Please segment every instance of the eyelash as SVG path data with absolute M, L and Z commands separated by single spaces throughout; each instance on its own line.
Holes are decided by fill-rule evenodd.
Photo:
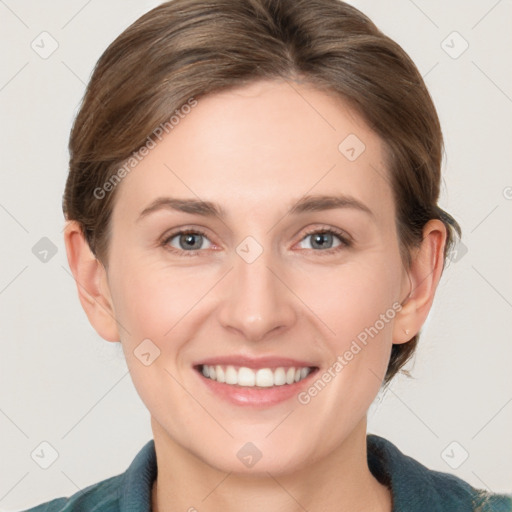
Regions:
M 318 253 L 322 256 L 328 256 L 350 247 L 352 246 L 352 242 L 344 232 L 335 228 L 317 228 L 307 231 L 301 239 L 301 241 L 308 236 L 320 233 L 323 234 L 333 234 L 340 240 L 341 244 L 336 247 L 325 250 L 306 249 Z M 176 231 L 167 236 L 165 236 L 161 243 L 161 246 L 175 254 L 186 256 L 195 256 L 203 250 L 184 251 L 177 249 L 168 245 L 170 241 L 178 235 L 195 234 L 208 238 L 207 234 L 200 229 L 185 229 L 183 230 Z

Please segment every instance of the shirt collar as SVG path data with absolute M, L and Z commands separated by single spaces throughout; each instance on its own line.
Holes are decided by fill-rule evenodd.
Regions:
M 120 487 L 119 506 L 120 512 L 151 512 L 152 485 L 157 476 L 157 464 L 155 448 L 153 438 L 144 445 L 123 475 L 123 480 Z
M 382 483 L 391 489 L 393 502 L 393 512 L 422 512 L 426 510 L 430 512 L 454 512 L 474 510 L 473 506 L 474 490 L 468 483 L 453 475 L 443 472 L 431 470 L 414 459 L 405 455 L 392 443 L 386 439 L 373 434 L 367 434 L 367 448 L 368 466 L 373 475 Z
M 432 512 L 472 510 L 471 498 L 473 489 L 466 482 L 450 474 L 430 470 L 412 458 L 403 454 L 394 444 L 382 437 L 372 434 L 367 434 L 367 450 L 368 466 L 375 478 L 391 489 L 393 502 L 393 512 L 411 512 L 428 510 Z M 157 462 L 153 438 L 145 444 L 124 474 L 120 490 L 120 512 L 151 512 L 152 485 L 157 476 Z

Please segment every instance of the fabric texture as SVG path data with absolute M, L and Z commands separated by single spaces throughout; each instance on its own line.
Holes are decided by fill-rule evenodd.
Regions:
M 393 512 L 512 512 L 512 495 L 488 493 L 474 488 L 461 479 L 448 473 L 431 470 L 412 458 L 403 454 L 394 444 L 382 437 L 372 434 L 367 434 L 368 464 L 371 472 L 380 482 L 391 489 L 393 500 Z M 22 512 L 151 512 L 151 497 L 152 485 L 157 475 L 157 465 L 153 438 L 144 445 L 125 472 L 87 487 L 68 498 L 58 498 L 29 509 Z

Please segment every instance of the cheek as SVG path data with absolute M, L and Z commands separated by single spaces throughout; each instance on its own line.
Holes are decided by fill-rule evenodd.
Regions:
M 148 338 L 157 340 L 169 336 L 174 326 L 185 319 L 188 312 L 192 310 L 201 298 L 211 287 L 212 275 L 202 275 L 196 270 L 182 268 L 180 269 L 158 268 L 150 264 L 131 265 L 129 269 L 119 269 L 119 277 L 112 280 L 116 283 L 113 292 L 113 299 L 118 320 L 125 326 L 133 343 L 138 338 Z
M 192 408 L 184 408 L 183 404 L 190 404 L 190 395 L 177 383 L 182 381 L 182 374 L 176 365 L 182 356 L 183 349 L 199 324 L 193 313 L 201 298 L 212 285 L 211 280 L 189 269 L 172 269 L 156 266 L 151 263 L 137 264 L 125 260 L 113 276 L 113 299 L 116 306 L 116 317 L 126 330 L 121 330 L 122 348 L 137 392 L 150 412 L 158 416 L 169 410 L 181 410 L 180 415 L 159 419 L 167 423 L 173 431 L 181 429 L 199 413 Z
M 321 369 L 315 382 L 300 398 L 300 403 L 305 404 L 311 403 L 313 408 L 325 400 L 331 400 L 333 414 L 339 418 L 340 424 L 348 421 L 346 414 L 350 411 L 351 419 L 355 421 L 365 413 L 378 392 L 388 364 L 392 345 L 393 326 L 397 311 L 402 308 L 399 303 L 400 267 L 399 260 L 387 259 L 387 265 L 376 259 L 365 264 L 352 265 L 332 271 L 326 277 L 316 276 L 316 286 L 309 286 L 302 289 L 304 301 L 325 326 L 322 331 L 326 333 L 324 348 L 328 357 L 325 361 L 326 367 Z M 317 401 L 315 396 L 323 396 Z
M 387 265 L 377 259 L 370 261 L 322 270 L 312 275 L 302 284 L 297 283 L 295 289 L 309 309 L 323 321 L 328 329 L 330 338 L 335 345 L 339 343 L 340 349 L 346 341 L 356 337 L 361 332 L 378 322 L 379 330 L 388 331 L 396 312 L 393 306 L 399 299 L 401 265 L 395 260 L 387 259 Z M 381 315 L 385 315 L 385 327 L 380 324 Z
M 324 348 L 329 355 L 326 361 L 327 372 L 318 376 L 340 401 L 339 411 L 351 410 L 362 414 L 373 400 L 379 389 L 388 364 L 392 345 L 393 325 L 397 312 L 400 308 L 399 297 L 401 264 L 399 258 L 373 258 L 365 262 L 335 269 L 323 276 L 318 274 L 303 287 L 301 293 L 304 301 L 322 322 L 325 335 Z M 324 388 L 321 381 L 316 387 L 318 391 L 312 390 L 312 395 Z M 308 401 L 311 396 L 304 396 L 304 402 Z

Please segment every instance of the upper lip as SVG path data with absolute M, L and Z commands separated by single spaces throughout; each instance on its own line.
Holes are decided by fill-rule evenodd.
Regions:
M 315 367 L 315 365 L 310 362 L 286 357 L 264 356 L 266 357 L 252 357 L 241 355 L 230 355 L 226 356 L 220 356 L 208 358 L 197 362 L 192 366 L 200 366 L 204 365 L 211 366 L 221 365 L 224 366 L 229 365 L 242 367 L 246 367 L 254 369 L 263 368 L 269 368 L 274 369 L 280 367 Z

